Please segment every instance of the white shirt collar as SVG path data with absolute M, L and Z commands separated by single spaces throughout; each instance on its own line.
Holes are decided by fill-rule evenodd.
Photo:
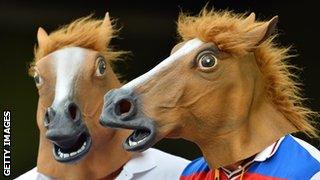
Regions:
M 253 161 L 257 161 L 260 162 L 264 161 L 269 158 L 273 156 L 279 147 L 284 138 L 283 136 L 282 138 L 281 138 L 277 141 L 272 144 L 256 155 Z
M 248 169 L 253 162 L 262 162 L 273 156 L 279 147 L 285 136 L 284 136 L 266 148 L 256 155 L 254 159 L 248 162 L 244 165 L 242 166 L 238 169 L 233 171 L 229 171 L 228 169 L 221 167 L 223 168 L 221 168 L 229 179 L 235 179 L 240 176 L 240 172 L 244 169 Z

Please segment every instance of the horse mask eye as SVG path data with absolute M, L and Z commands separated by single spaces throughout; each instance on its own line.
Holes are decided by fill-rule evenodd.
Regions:
M 205 70 L 213 68 L 217 63 L 217 59 L 214 55 L 213 52 L 209 51 L 205 51 L 201 53 L 198 58 L 198 65 L 200 69 L 204 69 Z
M 35 72 L 33 77 L 36 84 L 36 86 L 40 86 L 41 85 L 43 81 L 41 77 L 38 72 Z
M 106 64 L 104 58 L 100 56 L 100 57 L 97 58 L 97 62 L 98 62 L 96 71 L 96 75 L 99 76 L 103 76 L 105 74 L 106 68 Z

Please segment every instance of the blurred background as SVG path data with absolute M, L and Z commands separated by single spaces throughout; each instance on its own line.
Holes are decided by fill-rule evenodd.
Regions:
M 124 64 L 117 64 L 122 68 L 120 72 L 125 73 L 126 80 L 130 80 L 146 72 L 170 54 L 171 48 L 177 43 L 175 22 L 180 11 L 196 15 L 209 1 L 192 0 L 148 1 L 128 1 L 118 0 L 90 1 L 86 0 L 68 1 L 57 0 L 53 1 L 41 1 L 31 0 L 27 1 L 0 1 L 0 34 L 1 38 L 0 47 L 0 99 L 1 111 L 9 108 L 12 112 L 11 122 L 12 158 L 12 178 L 17 176 L 27 171 L 36 165 L 38 142 L 38 130 L 36 124 L 36 115 L 38 94 L 32 78 L 27 76 L 27 67 L 33 56 L 33 49 L 36 42 L 36 33 L 39 25 L 49 32 L 78 18 L 94 13 L 96 18 L 103 18 L 106 11 L 110 12 L 110 17 L 118 19 L 118 25 L 123 27 L 118 38 L 113 40 L 112 44 L 118 49 L 132 51 L 132 57 Z M 254 11 L 259 19 L 267 19 L 279 14 L 280 20 L 278 26 L 281 34 L 279 41 L 282 45 L 294 47 L 292 53 L 299 55 L 292 59 L 292 63 L 303 69 L 299 74 L 304 84 L 304 95 L 308 98 L 307 105 L 316 111 L 320 111 L 320 85 L 319 81 L 320 77 L 319 36 L 319 12 L 315 1 L 282 1 L 270 0 L 266 1 L 254 0 L 215 0 L 209 2 L 209 7 L 213 6 L 217 9 L 228 9 L 237 12 Z M 191 159 L 198 157 L 200 153 L 194 144 L 181 140 L 163 140 L 155 146 L 165 151 Z M 319 149 L 319 140 L 311 139 L 298 135 L 315 146 Z

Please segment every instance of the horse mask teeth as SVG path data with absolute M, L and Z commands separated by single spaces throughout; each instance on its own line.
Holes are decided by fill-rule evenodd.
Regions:
M 136 145 L 141 143 L 146 140 L 149 135 L 150 135 L 150 131 L 146 130 L 141 130 L 137 129 L 139 130 L 134 130 L 134 131 L 127 139 L 125 143 L 127 142 L 129 146 L 136 146 Z
M 54 145 L 53 153 L 56 160 L 60 162 L 62 162 L 73 163 L 78 161 L 84 157 L 86 155 L 90 148 L 91 144 L 91 138 L 88 134 L 84 133 L 84 134 L 80 136 L 75 145 L 67 149 L 64 149 L 55 144 Z

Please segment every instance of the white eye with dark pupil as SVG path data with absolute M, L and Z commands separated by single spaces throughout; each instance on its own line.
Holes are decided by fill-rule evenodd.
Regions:
M 200 57 L 199 62 L 199 66 L 200 68 L 204 68 L 206 69 L 214 67 L 216 65 L 217 61 L 216 57 L 211 53 L 207 53 L 205 54 L 204 54 Z
M 103 57 L 98 57 L 98 64 L 97 68 L 96 73 L 97 76 L 101 76 L 105 74 L 106 69 L 106 65 Z
M 40 78 L 37 74 L 35 77 L 34 75 L 34 80 L 36 84 L 39 84 L 40 82 Z
M 33 77 L 35 82 L 37 86 L 40 86 L 42 83 L 42 79 L 38 73 L 36 72 Z

